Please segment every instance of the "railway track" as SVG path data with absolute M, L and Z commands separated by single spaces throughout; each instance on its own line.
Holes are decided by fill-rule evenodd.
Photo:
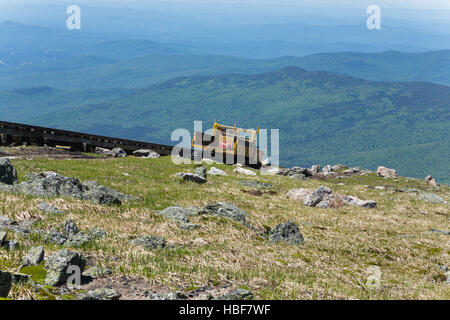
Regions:
M 174 148 L 173 146 L 130 140 L 103 136 L 64 130 L 16 123 L 0 121 L 0 138 L 2 146 L 17 145 L 30 145 L 55 147 L 59 146 L 70 147 L 71 151 L 94 152 L 96 147 L 107 148 L 111 149 L 118 147 L 122 148 L 127 154 L 131 154 L 135 151 L 141 149 L 150 149 L 162 155 L 170 155 Z

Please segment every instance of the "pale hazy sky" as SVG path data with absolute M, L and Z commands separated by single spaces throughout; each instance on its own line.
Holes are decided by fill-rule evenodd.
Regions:
M 132 7 L 138 4 L 145 4 L 150 5 L 157 2 L 174 3 L 206 3 L 210 4 L 214 3 L 229 4 L 237 3 L 241 4 L 262 5 L 292 5 L 309 6 L 313 7 L 318 6 L 326 6 L 343 7 L 347 6 L 354 7 L 361 7 L 373 4 L 386 7 L 391 7 L 415 9 L 450 9 L 450 0 L 333 0 L 335 1 L 327 0 L 121 0 L 72 0 L 68 1 L 64 0 L 0 0 L 0 5 L 23 4 L 59 4 L 69 2 L 75 4 L 80 4 L 94 6 L 99 6 L 113 4 L 116 6 Z

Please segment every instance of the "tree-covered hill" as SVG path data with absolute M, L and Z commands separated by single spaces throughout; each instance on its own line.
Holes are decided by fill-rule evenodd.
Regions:
M 151 86 L 119 99 L 68 109 L 34 118 L 33 123 L 56 127 L 165 143 L 170 143 L 171 132 L 179 127 L 193 130 L 193 120 L 202 120 L 208 129 L 216 117 L 219 122 L 233 124 L 236 120 L 241 127 L 253 127 L 260 125 L 264 128 L 280 128 L 281 162 L 285 165 L 309 165 L 316 163 L 342 162 L 374 169 L 378 164 L 396 168 L 401 175 L 420 177 L 431 174 L 442 182 L 450 182 L 449 169 L 450 87 L 420 82 L 397 83 L 368 81 L 343 75 L 323 72 L 309 72 L 292 66 L 273 72 L 253 75 L 241 75 L 237 74 L 214 76 L 182 77 Z

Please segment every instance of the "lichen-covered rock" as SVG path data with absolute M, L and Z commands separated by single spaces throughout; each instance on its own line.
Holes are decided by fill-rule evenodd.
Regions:
M 101 228 L 93 228 L 88 232 L 88 236 L 89 236 L 91 240 L 95 240 L 102 239 L 106 238 L 107 233 Z
M 274 187 L 270 184 L 257 181 L 251 180 L 244 180 L 240 181 L 240 184 L 257 189 L 269 189 Z
M 52 243 L 58 245 L 63 245 L 67 240 L 69 238 L 62 233 L 55 230 L 51 230 L 45 233 L 45 241 L 48 243 Z
M 114 190 L 98 184 L 96 181 L 84 181 L 82 191 L 83 189 L 82 199 L 88 200 L 92 202 L 97 204 L 108 205 L 121 205 L 122 201 L 131 199 L 134 197 L 127 196 Z
M 314 174 L 316 174 L 320 172 L 321 166 L 319 165 L 313 165 L 311 168 L 311 172 Z
M 246 289 L 237 289 L 225 295 L 221 296 L 216 299 L 220 300 L 253 300 L 254 296 L 252 292 Z
M 155 159 L 160 157 L 160 154 L 152 150 L 148 149 L 140 149 L 133 152 L 133 155 L 137 157 L 149 158 L 150 159 Z
M 8 185 L 12 185 L 16 183 L 17 181 L 17 173 L 16 169 L 12 165 L 9 159 L 5 158 L 1 158 L 0 161 L 0 183 L 3 183 Z
M 199 228 L 200 226 L 196 224 L 190 223 L 189 216 L 194 216 L 199 214 L 199 209 L 194 207 L 185 208 L 178 206 L 172 206 L 158 212 L 163 216 L 172 220 L 175 221 L 180 228 L 190 230 Z
M 157 249 L 164 249 L 167 245 L 167 243 L 165 239 L 158 236 L 148 235 L 143 237 L 142 237 L 131 240 L 131 244 L 136 246 L 140 246 L 148 250 Z
M 91 241 L 91 237 L 88 235 L 81 233 L 83 232 L 78 232 L 77 234 L 70 236 L 64 244 L 64 246 L 69 247 L 73 247 L 77 248 L 81 247 L 85 245 Z
M 442 198 L 436 195 L 431 193 L 427 193 L 419 192 L 418 195 L 419 199 L 425 202 L 433 203 L 438 204 L 447 204 L 447 202 Z
M 47 202 L 43 201 L 38 204 L 38 209 L 43 212 L 53 214 L 59 214 L 62 212 L 57 208 L 48 204 Z
M 5 298 L 7 298 L 13 283 L 12 275 L 10 272 L 2 271 L 0 269 L 0 297 Z
M 195 169 L 194 174 L 201 176 L 202 178 L 206 180 L 207 176 L 207 169 L 203 167 L 199 167 Z
M 362 200 L 352 196 L 341 195 L 337 195 L 337 197 L 343 201 L 346 204 L 363 207 L 366 208 L 375 208 L 377 207 L 377 203 L 375 201 L 371 200 Z
M 194 173 L 179 173 L 175 175 L 182 177 L 183 180 L 186 181 L 190 181 L 198 183 L 205 183 L 207 182 L 206 178 Z
M 278 224 L 275 228 L 270 231 L 269 236 L 269 241 L 273 243 L 282 242 L 286 242 L 290 244 L 303 244 L 304 240 L 303 236 L 300 231 L 297 224 L 291 221 L 285 222 L 287 223 Z
M 90 277 L 94 279 L 98 278 L 102 278 L 112 274 L 112 270 L 110 268 L 98 266 L 93 266 L 84 272 L 83 275 L 86 276 Z
M 304 205 L 313 207 L 317 205 L 318 203 L 322 201 L 323 198 L 321 194 L 320 194 L 316 191 L 314 191 L 305 196 L 304 201 Z
M 79 229 L 75 223 L 71 220 L 69 220 L 65 222 L 63 226 L 63 233 L 66 237 L 70 237 L 76 235 L 78 232 L 79 234 Z
M 320 195 L 323 196 L 328 194 L 328 195 L 332 193 L 332 190 L 329 188 L 325 186 L 320 186 L 315 192 Z
M 99 288 L 97 289 L 91 290 L 87 292 L 79 294 L 76 298 L 78 300 L 119 300 L 121 296 L 121 293 L 113 289 L 107 288 Z
M 248 213 L 233 204 L 224 202 L 215 203 L 209 204 L 202 208 L 201 211 L 202 214 L 209 214 L 224 217 L 232 220 L 242 224 L 248 227 L 251 227 L 246 220 Z
M 82 273 L 86 264 L 86 258 L 82 255 L 78 253 L 63 249 L 51 255 L 48 259 L 45 264 L 45 268 L 47 269 L 47 274 L 45 280 L 45 285 L 56 286 L 64 284 L 67 281 L 69 274 L 67 274 L 67 270 L 69 266 L 78 266 Z
M 40 264 L 44 259 L 45 252 L 42 246 L 37 246 L 31 248 L 28 253 L 23 260 L 23 266 L 36 266 Z

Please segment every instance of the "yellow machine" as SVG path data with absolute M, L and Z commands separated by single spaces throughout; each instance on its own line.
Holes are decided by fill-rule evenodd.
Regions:
M 235 123 L 234 127 L 219 124 L 215 119 L 211 136 L 201 132 L 195 132 L 192 141 L 192 148 L 194 152 L 201 153 L 201 158 L 208 158 L 220 161 L 227 164 L 240 163 L 255 167 L 261 167 L 262 154 L 257 147 L 257 136 L 259 133 L 259 126 L 256 130 L 237 128 Z

